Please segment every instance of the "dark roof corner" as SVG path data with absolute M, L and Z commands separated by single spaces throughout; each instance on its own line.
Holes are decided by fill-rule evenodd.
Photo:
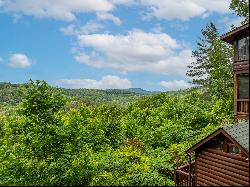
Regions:
M 233 44 L 233 43 L 236 39 L 237 37 L 242 35 L 243 33 L 247 33 L 249 36 L 249 23 L 247 23 L 229 32 L 224 34 L 220 37 L 222 41 L 224 41 L 228 43 Z
M 242 148 L 244 148 L 249 154 L 249 121 L 245 122 L 242 122 L 237 124 L 231 125 L 230 125 L 223 127 L 223 130 L 227 132 L 233 139 L 239 143 Z

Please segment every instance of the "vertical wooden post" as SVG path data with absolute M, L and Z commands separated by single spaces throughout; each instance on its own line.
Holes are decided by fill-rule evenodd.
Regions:
M 176 187 L 177 180 L 176 171 L 176 167 L 174 170 L 174 179 L 175 185 Z
M 238 92 L 238 79 L 237 81 L 238 78 L 236 73 L 234 73 L 234 114 L 237 119 L 237 112 L 238 108 L 237 104 Z
M 238 57 L 238 43 L 236 39 L 234 42 L 233 48 L 234 50 L 233 66 L 233 71 L 234 87 L 234 114 L 237 121 L 237 101 L 238 95 L 237 91 L 238 85 L 237 75 L 234 69 L 234 65 L 237 61 Z
M 189 155 L 186 151 L 187 156 L 188 154 L 189 160 L 189 172 L 187 185 L 190 186 L 191 186 L 191 155 Z

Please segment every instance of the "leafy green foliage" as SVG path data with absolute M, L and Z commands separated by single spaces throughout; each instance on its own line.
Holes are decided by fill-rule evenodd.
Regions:
M 100 105 L 104 104 L 109 105 L 114 105 L 112 104 L 127 106 L 137 100 L 144 96 L 153 95 L 159 92 L 152 92 L 137 88 L 124 89 L 109 89 L 105 90 L 91 89 L 68 89 L 62 88 L 50 87 L 51 90 L 55 92 L 61 92 L 70 100 L 65 107 L 67 108 L 76 107 L 80 106 L 82 102 L 90 106 L 95 105 Z M 0 81 L 0 109 L 5 106 L 17 106 L 20 102 L 22 98 L 18 92 L 25 85 L 21 84 L 1 83 Z
M 5 105 L 15 105 L 20 102 L 21 99 L 20 98 L 18 94 L 18 88 L 20 88 L 20 85 L 19 84 L 3 83 L 0 82 L 0 104 Z
M 235 11 L 235 13 L 239 16 L 244 18 L 243 22 L 241 23 L 244 24 L 248 22 L 249 22 L 249 0 L 231 0 L 230 7 L 231 10 Z
M 127 107 L 115 104 L 89 105 L 83 103 L 73 106 L 67 104 L 72 101 L 58 90 L 54 90 L 43 81 L 30 82 L 24 85 L 21 91 L 22 101 L 16 108 L 7 109 L 2 106 L 0 118 L 0 184 L 7 185 L 131 185 L 135 186 L 148 185 L 173 185 L 173 169 L 187 162 L 185 150 L 217 128 L 219 124 L 232 122 L 232 108 L 230 102 L 226 102 L 221 98 L 215 96 L 208 100 L 205 92 L 201 89 L 191 89 L 177 93 L 163 93 L 155 95 L 149 95 L 140 99 Z

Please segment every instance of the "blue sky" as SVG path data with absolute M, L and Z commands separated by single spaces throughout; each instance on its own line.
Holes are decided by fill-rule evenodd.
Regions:
M 221 34 L 229 31 L 231 24 L 239 25 L 240 21 L 229 9 L 230 0 L 69 0 L 0 0 L 0 82 L 23 83 L 29 80 L 46 80 L 50 85 L 68 88 L 94 88 L 98 89 L 139 87 L 148 90 L 162 91 L 184 89 L 190 87 L 189 79 L 185 74 L 187 65 L 192 62 L 191 51 L 195 49 L 198 38 L 201 34 L 201 29 L 205 27 L 208 22 L 213 21 Z

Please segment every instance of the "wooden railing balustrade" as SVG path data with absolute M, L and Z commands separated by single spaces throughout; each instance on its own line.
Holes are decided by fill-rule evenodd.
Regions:
M 240 115 L 249 115 L 249 99 L 237 99 L 237 114 Z
M 175 169 L 174 174 L 175 187 L 176 186 L 194 186 L 195 181 L 194 172 L 194 167 L 195 161 L 192 161 L 190 166 L 191 168 L 190 167 L 191 174 L 189 174 L 189 164 L 184 165 Z

